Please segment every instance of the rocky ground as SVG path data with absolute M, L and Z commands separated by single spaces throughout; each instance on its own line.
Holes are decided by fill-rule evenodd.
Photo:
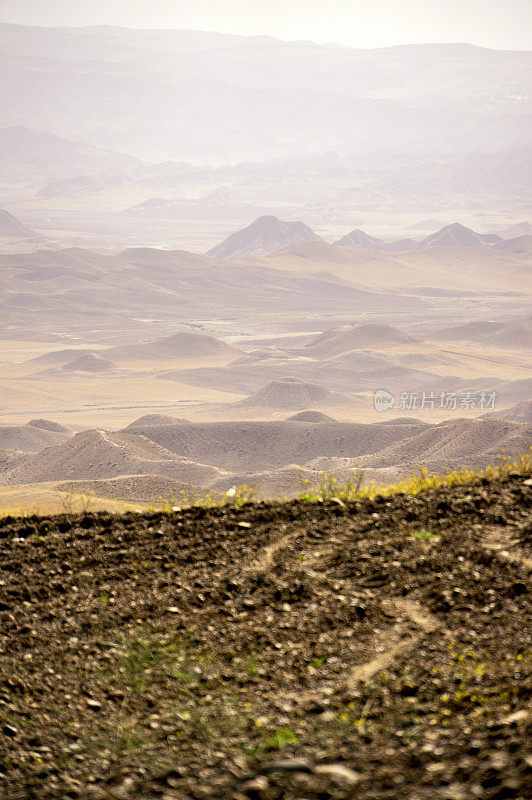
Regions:
M 531 481 L 517 473 L 503 480 L 351 504 L 294 502 L 119 516 L 100 514 L 0 519 L 0 797 L 10 800 L 56 800 L 60 798 L 196 800 L 326 800 L 330 798 L 434 800 L 530 798 L 532 761 L 526 751 L 532 653 L 528 583 L 532 560 Z

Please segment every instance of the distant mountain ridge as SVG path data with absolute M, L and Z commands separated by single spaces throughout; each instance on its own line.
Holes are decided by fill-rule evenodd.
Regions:
M 502 237 L 494 233 L 480 234 L 457 222 L 449 224 L 419 241 L 409 238 L 388 241 L 368 234 L 364 230 L 354 229 L 330 245 L 307 225 L 301 221 L 292 222 L 282 221 L 273 215 L 266 215 L 258 218 L 244 229 L 237 231 L 209 250 L 206 255 L 224 259 L 237 257 L 243 255 L 255 255 L 268 256 L 288 247 L 306 242 L 318 242 L 328 247 L 355 248 L 370 251 L 402 252 L 433 247 L 457 247 L 470 248 L 498 247 L 512 252 L 523 253 L 530 252 L 530 238 L 528 234 L 516 238 L 503 241 Z M 523 223 L 518 227 L 522 228 L 527 223 Z
M 140 166 L 141 162 L 136 158 L 109 150 L 98 148 L 81 141 L 72 141 L 43 130 L 39 130 L 21 125 L 14 125 L 0 130 L 0 170 L 4 180 L 24 180 L 35 181 L 53 177 L 54 180 L 84 176 L 94 176 L 103 170 L 130 170 Z
M 302 222 L 291 222 L 283 221 L 272 215 L 266 215 L 258 218 L 247 227 L 233 234 L 212 249 L 208 251 L 207 255 L 220 258 L 229 258 L 241 255 L 267 255 L 288 245 L 304 241 L 324 241 L 313 230 Z
M 33 237 L 36 235 L 34 231 L 29 228 L 19 221 L 16 217 L 6 210 L 0 209 L 0 236 L 4 236 L 25 238 Z
M 494 234 L 479 234 L 459 223 L 452 223 L 433 234 L 428 236 L 420 242 L 419 248 L 438 247 L 482 247 L 500 241 L 500 237 Z
M 284 41 L 268 37 L 235 36 L 211 32 L 138 30 L 114 27 L 52 28 L 0 24 L 0 48 L 3 60 L 0 88 L 4 97 L 4 126 L 37 124 L 64 138 L 86 141 L 96 147 L 116 148 L 152 162 L 175 158 L 230 161 L 305 154 L 348 145 L 354 150 L 363 144 L 376 152 L 386 147 L 422 150 L 428 146 L 460 152 L 467 137 L 472 149 L 491 149 L 523 142 L 523 121 L 510 98 L 521 94 L 531 66 L 531 54 L 523 51 L 496 51 L 465 44 L 423 44 L 373 49 Z M 179 119 L 187 119 L 187 125 L 175 125 Z
M 497 243 L 495 246 L 499 249 L 518 254 L 528 254 L 532 253 L 532 234 L 524 234 L 510 239 L 506 239 Z
M 380 250 L 396 252 L 433 247 L 483 247 L 492 245 L 516 252 L 529 252 L 525 250 L 513 250 L 510 239 L 507 245 L 498 234 L 480 234 L 457 222 L 445 226 L 420 241 L 407 238 L 389 242 L 383 239 L 372 236 L 361 230 L 355 229 L 340 239 L 334 242 L 334 246 L 345 247 L 356 247 L 367 250 Z M 526 237 L 521 237 L 525 247 L 527 243 Z

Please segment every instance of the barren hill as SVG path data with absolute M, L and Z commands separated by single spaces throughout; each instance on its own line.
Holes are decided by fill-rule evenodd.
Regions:
M 61 444 L 49 447 L 27 458 L 13 469 L 0 473 L 0 482 L 5 485 L 42 482 L 46 481 L 111 478 L 123 475 L 164 475 L 178 480 L 189 481 L 199 487 L 220 474 L 218 470 L 211 466 L 201 465 L 185 458 L 180 458 L 143 436 L 130 433 L 119 434 L 96 430 L 87 430 L 76 435 Z
M 306 410 L 297 413 L 289 417 L 288 416 L 288 420 L 294 421 L 315 423 L 328 422 L 335 422 L 336 420 L 324 413 L 317 411 L 310 410 Z
M 90 352 L 80 356 L 72 361 L 62 365 L 61 369 L 68 372 L 99 372 L 113 370 L 117 368 L 113 362 L 97 353 Z
M 290 222 L 282 221 L 274 216 L 264 216 L 258 218 L 246 228 L 233 234 L 209 251 L 207 255 L 219 258 L 228 258 L 248 254 L 267 255 L 295 242 L 306 241 L 322 241 L 321 237 L 314 233 L 308 226 L 301 222 Z
M 241 351 L 213 337 L 204 334 L 185 332 L 179 332 L 150 342 L 113 347 L 106 350 L 106 355 L 117 360 L 154 359 L 172 359 L 203 358 L 214 356 L 226 357 L 228 361 L 232 357 L 236 358 Z
M 433 470 L 439 471 L 462 465 L 481 466 L 491 463 L 503 454 L 510 456 L 527 451 L 532 437 L 532 428 L 524 423 L 495 419 L 459 419 L 444 422 L 426 429 L 408 439 L 393 445 L 364 459 L 364 464 L 369 467 L 407 466 L 412 469 L 418 465 L 426 466 Z
M 67 349 L 55 350 L 36 357 L 30 360 L 30 363 L 51 364 L 49 365 L 61 364 L 65 364 L 78 358 L 92 353 L 93 351 L 87 349 L 83 349 L 65 348 Z
M 302 465 L 319 456 L 354 457 L 379 450 L 419 432 L 418 423 L 393 425 L 326 422 L 312 423 L 286 420 L 274 422 L 229 422 L 183 423 L 137 426 L 135 431 L 175 454 L 233 472 L 271 470 L 291 464 Z
M 430 338 L 437 340 L 480 341 L 486 336 L 501 330 L 504 326 L 504 323 L 495 321 L 487 321 L 480 320 L 466 323 L 461 325 L 438 329 L 430 334 Z
M 363 251 L 362 248 L 341 247 L 336 244 L 331 244 L 322 240 L 316 241 L 312 240 L 297 242 L 287 245 L 277 251 L 272 252 L 268 257 L 268 262 L 273 263 L 283 268 L 282 263 L 287 261 L 292 265 L 297 262 L 291 259 L 299 260 L 301 264 L 306 261 L 315 263 L 323 266 L 331 264 L 347 265 L 363 267 L 372 264 L 386 263 L 386 257 L 379 253 L 370 251 Z
M 504 240 L 509 240 L 517 238 L 522 236 L 526 234 L 532 234 L 532 225 L 527 221 L 522 221 L 524 222 L 517 223 L 506 228 L 501 232 L 501 235 Z
M 358 247 L 362 249 L 371 250 L 379 249 L 382 243 L 381 239 L 371 236 L 359 229 L 355 229 L 333 243 L 335 246 L 344 247 Z
M 532 348 L 532 317 L 514 319 L 507 321 L 477 321 L 435 331 L 430 337 L 439 340 L 460 340 L 486 344 L 498 347 L 509 348 Z
M 528 254 L 532 253 L 532 234 L 528 233 L 500 242 L 495 245 L 499 249 L 518 254 Z
M 343 247 L 353 247 L 371 251 L 377 250 L 395 252 L 400 252 L 414 249 L 417 245 L 416 240 L 407 238 L 391 241 L 386 241 L 380 238 L 371 236 L 359 229 L 355 229 L 340 239 L 334 242 L 334 246 Z
M 506 324 L 500 328 L 489 333 L 484 337 L 484 341 L 488 344 L 512 349 L 515 348 L 524 348 L 528 350 L 532 349 L 532 316 L 527 318 L 513 321 Z
M 532 425 L 532 400 L 524 400 L 507 409 L 494 411 L 484 415 L 482 418 L 487 419 L 505 419 L 517 422 L 527 423 L 528 425 Z
M 498 382 L 496 386 L 497 392 L 497 402 L 508 404 L 519 402 L 525 399 L 529 399 L 532 395 L 532 376 L 526 378 L 502 382 Z
M 422 249 L 430 247 L 481 247 L 485 246 L 485 239 L 480 235 L 474 231 L 458 223 L 453 223 L 430 235 L 421 241 L 418 248 Z
M 16 217 L 6 210 L 0 209 L 0 236 L 13 237 L 23 237 L 27 238 L 35 236 L 35 232 L 30 229 L 19 221 Z
M 130 423 L 124 430 L 124 432 L 130 431 L 134 432 L 138 429 L 142 429 L 151 426 L 172 425 L 178 423 L 185 423 L 189 421 L 182 418 L 176 418 L 171 416 L 160 414 L 147 414 Z
M 50 423 L 46 420 L 34 420 L 24 425 L 0 425 L 0 448 L 29 452 L 37 452 L 50 445 L 65 441 L 72 434 L 69 430 L 63 426 L 55 427 L 54 423 Z
M 9 449 L 0 447 L 0 474 L 15 466 L 23 460 L 24 460 L 24 453 L 19 450 Z
M 69 435 L 73 432 L 69 428 L 55 421 L 39 418 L 30 420 L 27 424 L 30 426 L 47 431 L 49 431 Z
M 419 342 L 419 339 L 392 326 L 380 323 L 373 323 L 358 322 L 331 329 L 323 333 L 301 350 L 315 358 L 329 358 L 353 350 L 365 348 L 377 349 L 386 344 L 412 343 Z
M 289 246 L 267 257 L 268 263 L 280 270 L 291 270 L 307 274 L 326 270 L 342 280 L 366 289 L 370 284 L 374 291 L 379 290 L 388 292 L 392 289 L 404 294 L 410 294 L 407 289 L 420 290 L 421 295 L 447 296 L 461 295 L 464 291 L 479 296 L 487 292 L 525 294 L 530 292 L 530 256 L 512 253 L 486 245 L 482 241 L 474 246 L 431 246 L 410 248 L 405 252 L 393 252 L 389 249 L 369 250 L 353 247 L 340 247 L 324 242 L 304 242 Z
M 394 252 L 403 252 L 415 249 L 418 244 L 417 240 L 410 238 L 403 238 L 401 239 L 395 240 L 383 243 L 380 249 L 385 251 Z
M 240 404 L 279 408 L 302 408 L 317 405 L 334 404 L 346 399 L 340 395 L 316 384 L 310 383 L 299 378 L 285 377 L 271 382 L 241 402 Z

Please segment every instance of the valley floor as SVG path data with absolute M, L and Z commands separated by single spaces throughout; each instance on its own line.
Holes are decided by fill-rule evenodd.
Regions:
M 514 472 L 502 479 L 352 503 L 299 501 L 207 509 L 198 507 L 172 513 L 85 514 L 1 519 L 0 524 L 1 591 L 0 696 L 2 707 L 0 797 L 16 800 L 73 798 L 266 800 L 297 799 L 421 800 L 520 799 L 530 796 L 530 760 L 525 751 L 531 683 L 530 595 L 532 486 L 530 476 Z

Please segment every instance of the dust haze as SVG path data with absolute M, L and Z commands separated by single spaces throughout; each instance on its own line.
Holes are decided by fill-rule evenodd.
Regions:
M 488 49 L 470 44 L 413 44 L 372 49 L 194 30 L 141 30 L 109 26 L 49 28 L 2 23 L 0 29 L 2 122 L 0 132 L 0 510 L 60 510 L 73 492 L 90 493 L 97 508 L 141 507 L 185 494 L 223 496 L 235 486 L 252 486 L 258 498 L 293 497 L 328 474 L 344 481 L 363 471 L 364 481 L 386 486 L 422 466 L 431 471 L 488 465 L 501 455 L 525 452 L 532 438 L 530 282 L 532 258 L 529 51 Z

